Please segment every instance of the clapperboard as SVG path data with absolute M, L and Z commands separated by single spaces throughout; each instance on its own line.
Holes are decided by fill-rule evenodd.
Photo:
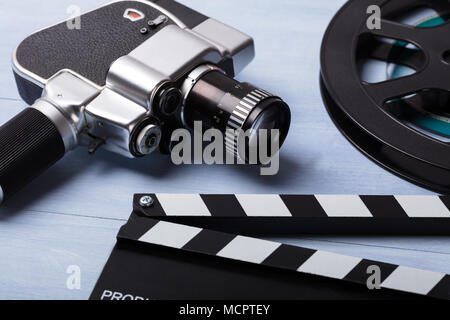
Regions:
M 450 275 L 333 253 L 284 244 L 259 238 L 270 235 L 327 234 L 433 234 L 450 235 L 450 197 L 418 196 L 253 195 L 139 194 L 134 197 L 132 213 L 128 221 L 119 231 L 117 243 L 91 295 L 91 299 L 113 300 L 122 299 L 180 300 L 213 299 L 399 299 L 433 298 L 450 299 Z M 367 285 L 375 273 L 379 276 L 379 289 Z M 142 197 L 151 197 L 151 205 L 142 205 Z

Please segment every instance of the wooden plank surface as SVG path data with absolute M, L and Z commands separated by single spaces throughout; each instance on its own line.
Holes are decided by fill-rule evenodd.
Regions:
M 322 104 L 318 83 L 320 46 L 322 35 L 333 15 L 345 1 L 341 0 L 282 0 L 275 2 L 267 0 L 222 0 L 218 1 L 198 0 L 183 0 L 182 2 L 254 36 L 257 49 L 257 58 L 238 78 L 249 82 L 280 95 L 291 105 L 294 123 L 283 151 L 279 176 L 260 177 L 257 168 L 210 166 L 173 166 L 167 157 L 155 154 L 145 159 L 129 160 L 101 150 L 93 156 L 88 155 L 86 149 L 79 149 L 68 155 L 53 168 L 26 188 L 14 199 L 0 209 L 0 298 L 27 299 L 55 298 L 60 299 L 83 299 L 87 298 L 115 242 L 115 235 L 130 213 L 133 193 L 147 192 L 188 193 L 247 193 L 394 194 L 431 194 L 388 173 L 365 158 L 345 140 L 331 122 Z M 107 1 L 76 0 L 26 1 L 0 2 L 0 124 L 6 121 L 25 107 L 16 90 L 10 64 L 11 51 L 27 35 L 34 31 L 67 18 L 66 8 L 74 4 L 87 11 Z M 331 237 L 284 239 L 282 240 L 305 246 L 450 273 L 450 239 L 446 237 L 387 238 Z M 69 265 L 79 265 L 82 272 L 82 290 L 67 290 L 66 285 L 66 270 Z

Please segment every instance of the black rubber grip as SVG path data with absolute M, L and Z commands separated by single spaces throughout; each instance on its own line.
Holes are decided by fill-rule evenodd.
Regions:
M 3 191 L 3 198 L 7 199 L 12 195 L 55 163 L 65 155 L 65 148 L 63 140 L 55 125 L 41 112 L 33 108 L 28 108 L 5 124 L 0 129 L 0 185 Z

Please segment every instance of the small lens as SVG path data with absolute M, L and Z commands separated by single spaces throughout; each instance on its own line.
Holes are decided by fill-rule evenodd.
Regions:
M 166 116 L 170 116 L 174 114 L 179 108 L 182 104 L 182 95 L 181 91 L 177 88 L 173 87 L 162 89 L 159 95 L 159 109 L 162 114 Z
M 218 71 L 210 71 L 201 77 L 192 88 L 187 97 L 183 114 L 185 124 L 192 128 L 195 121 L 202 121 L 203 129 L 216 128 L 225 134 L 227 130 L 235 130 L 239 129 L 250 134 L 246 138 L 244 156 L 240 152 L 238 137 L 226 140 L 227 150 L 249 163 L 249 148 L 258 148 L 259 143 L 266 143 L 271 156 L 278 150 L 271 150 L 272 141 L 278 140 L 280 148 L 289 132 L 291 116 L 289 106 L 279 98 L 263 90 L 246 83 L 241 83 Z M 260 142 L 259 139 L 261 130 L 266 130 L 267 141 Z

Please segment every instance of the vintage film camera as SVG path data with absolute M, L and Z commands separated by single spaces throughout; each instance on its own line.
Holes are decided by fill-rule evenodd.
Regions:
M 290 108 L 278 97 L 247 83 L 240 83 L 232 79 L 254 58 L 254 43 L 251 37 L 216 20 L 207 17 L 174 1 L 162 0 L 158 1 L 115 1 L 79 17 L 79 28 L 67 21 L 34 33 L 23 41 L 15 50 L 13 56 L 13 69 L 20 95 L 31 106 L 0 128 L 0 200 L 6 199 L 77 146 L 84 145 L 93 153 L 99 146 L 130 158 L 143 157 L 158 149 L 165 154 L 171 150 L 171 133 L 178 128 L 191 128 L 194 121 L 202 121 L 204 129 L 215 127 L 225 134 L 228 129 L 258 130 L 263 129 L 279 129 L 277 137 L 268 135 L 268 139 L 278 139 L 281 146 L 289 130 L 290 120 Z M 226 134 L 225 148 L 236 156 L 248 160 L 238 149 L 239 136 Z M 246 136 L 246 146 L 251 144 Z

